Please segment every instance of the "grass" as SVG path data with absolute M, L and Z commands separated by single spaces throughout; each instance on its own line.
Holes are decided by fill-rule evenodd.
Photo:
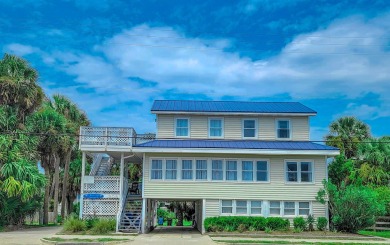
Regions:
M 338 242 L 310 242 L 300 241 L 294 242 L 279 240 L 270 241 L 268 240 L 214 240 L 212 241 L 228 244 L 296 244 L 315 245 L 319 245 L 317 244 L 324 245 L 336 245 L 342 244 Z M 342 243 L 344 245 L 368 245 L 372 243 L 370 243 Z M 383 245 L 388 243 L 376 243 L 378 244 L 382 244 Z
M 66 239 L 58 237 L 51 237 L 49 238 L 43 238 L 46 240 L 56 242 L 102 242 L 119 241 L 127 241 L 130 239 L 118 238 L 100 238 L 92 239 L 82 238 L 78 238 Z
M 368 236 L 374 236 L 386 238 L 390 238 L 390 231 L 367 231 L 363 230 L 365 231 L 359 231 L 358 234 Z
M 183 220 L 183 226 L 192 226 L 192 221 Z M 177 220 L 178 219 L 173 219 L 172 222 L 172 226 L 176 226 Z M 163 226 L 167 226 L 167 221 L 164 221 Z

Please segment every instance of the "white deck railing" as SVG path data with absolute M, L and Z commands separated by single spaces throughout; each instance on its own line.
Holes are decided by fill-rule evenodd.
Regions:
M 118 195 L 118 199 L 119 198 L 120 190 L 120 176 L 89 176 L 89 178 L 93 178 L 93 182 L 92 180 L 91 183 L 84 183 L 84 194 L 91 193 L 100 193 L 114 195 Z

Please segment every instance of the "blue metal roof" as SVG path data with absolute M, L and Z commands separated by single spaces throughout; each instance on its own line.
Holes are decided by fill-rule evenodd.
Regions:
M 155 140 L 137 145 L 133 147 L 142 147 L 165 148 L 213 148 L 236 149 L 258 149 L 281 150 L 338 150 L 337 148 L 329 146 L 311 142 L 293 141 L 268 141 L 246 140 L 191 140 L 180 139 L 176 140 Z
M 175 100 L 156 100 L 153 105 L 151 111 L 156 113 L 161 112 L 167 111 L 182 112 L 216 112 L 239 113 L 305 113 L 316 114 L 316 111 L 309 108 L 298 102 L 253 102 L 231 101 L 197 101 Z

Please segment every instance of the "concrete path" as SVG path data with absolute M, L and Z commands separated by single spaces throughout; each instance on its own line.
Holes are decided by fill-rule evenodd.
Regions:
M 42 244 L 40 239 L 47 237 L 51 237 L 53 236 L 63 228 L 61 227 L 42 227 L 38 228 L 30 228 L 16 231 L 6 232 L 0 232 L 0 244 L 15 245 L 28 244 L 35 245 Z

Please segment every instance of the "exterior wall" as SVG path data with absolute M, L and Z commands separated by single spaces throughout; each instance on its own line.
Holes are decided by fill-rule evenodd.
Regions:
M 224 139 L 242 139 L 242 118 L 255 118 L 258 122 L 258 140 L 276 140 L 276 120 L 280 117 L 269 116 L 254 117 L 242 116 L 216 116 L 224 118 Z M 281 117 L 283 119 L 289 119 L 291 123 L 291 129 L 292 135 L 291 140 L 302 141 L 309 140 L 309 116 L 292 116 L 290 117 Z M 190 138 L 199 139 L 208 139 L 208 116 L 192 115 L 180 116 L 190 118 Z M 175 116 L 176 115 L 157 115 L 157 138 L 174 138 Z
M 145 198 L 180 199 L 230 199 L 233 197 L 236 199 L 258 199 L 262 200 L 299 201 L 303 200 L 314 201 L 318 191 L 322 186 L 322 180 L 326 178 L 326 164 L 324 156 L 276 156 L 254 155 L 240 155 L 234 154 L 226 155 L 216 154 L 212 155 L 200 154 L 196 155 L 184 154 L 146 154 L 144 161 L 144 192 L 143 194 Z M 240 158 L 257 159 L 269 159 L 270 177 L 270 181 L 265 183 L 253 182 L 237 182 L 215 181 L 196 181 L 192 180 L 188 181 L 180 180 L 167 181 L 161 180 L 150 180 L 150 157 L 173 158 L 184 157 L 188 158 L 192 157 L 229 158 L 242 159 Z M 285 159 L 290 159 L 303 160 L 305 159 L 313 161 L 313 183 L 286 183 L 285 178 Z

